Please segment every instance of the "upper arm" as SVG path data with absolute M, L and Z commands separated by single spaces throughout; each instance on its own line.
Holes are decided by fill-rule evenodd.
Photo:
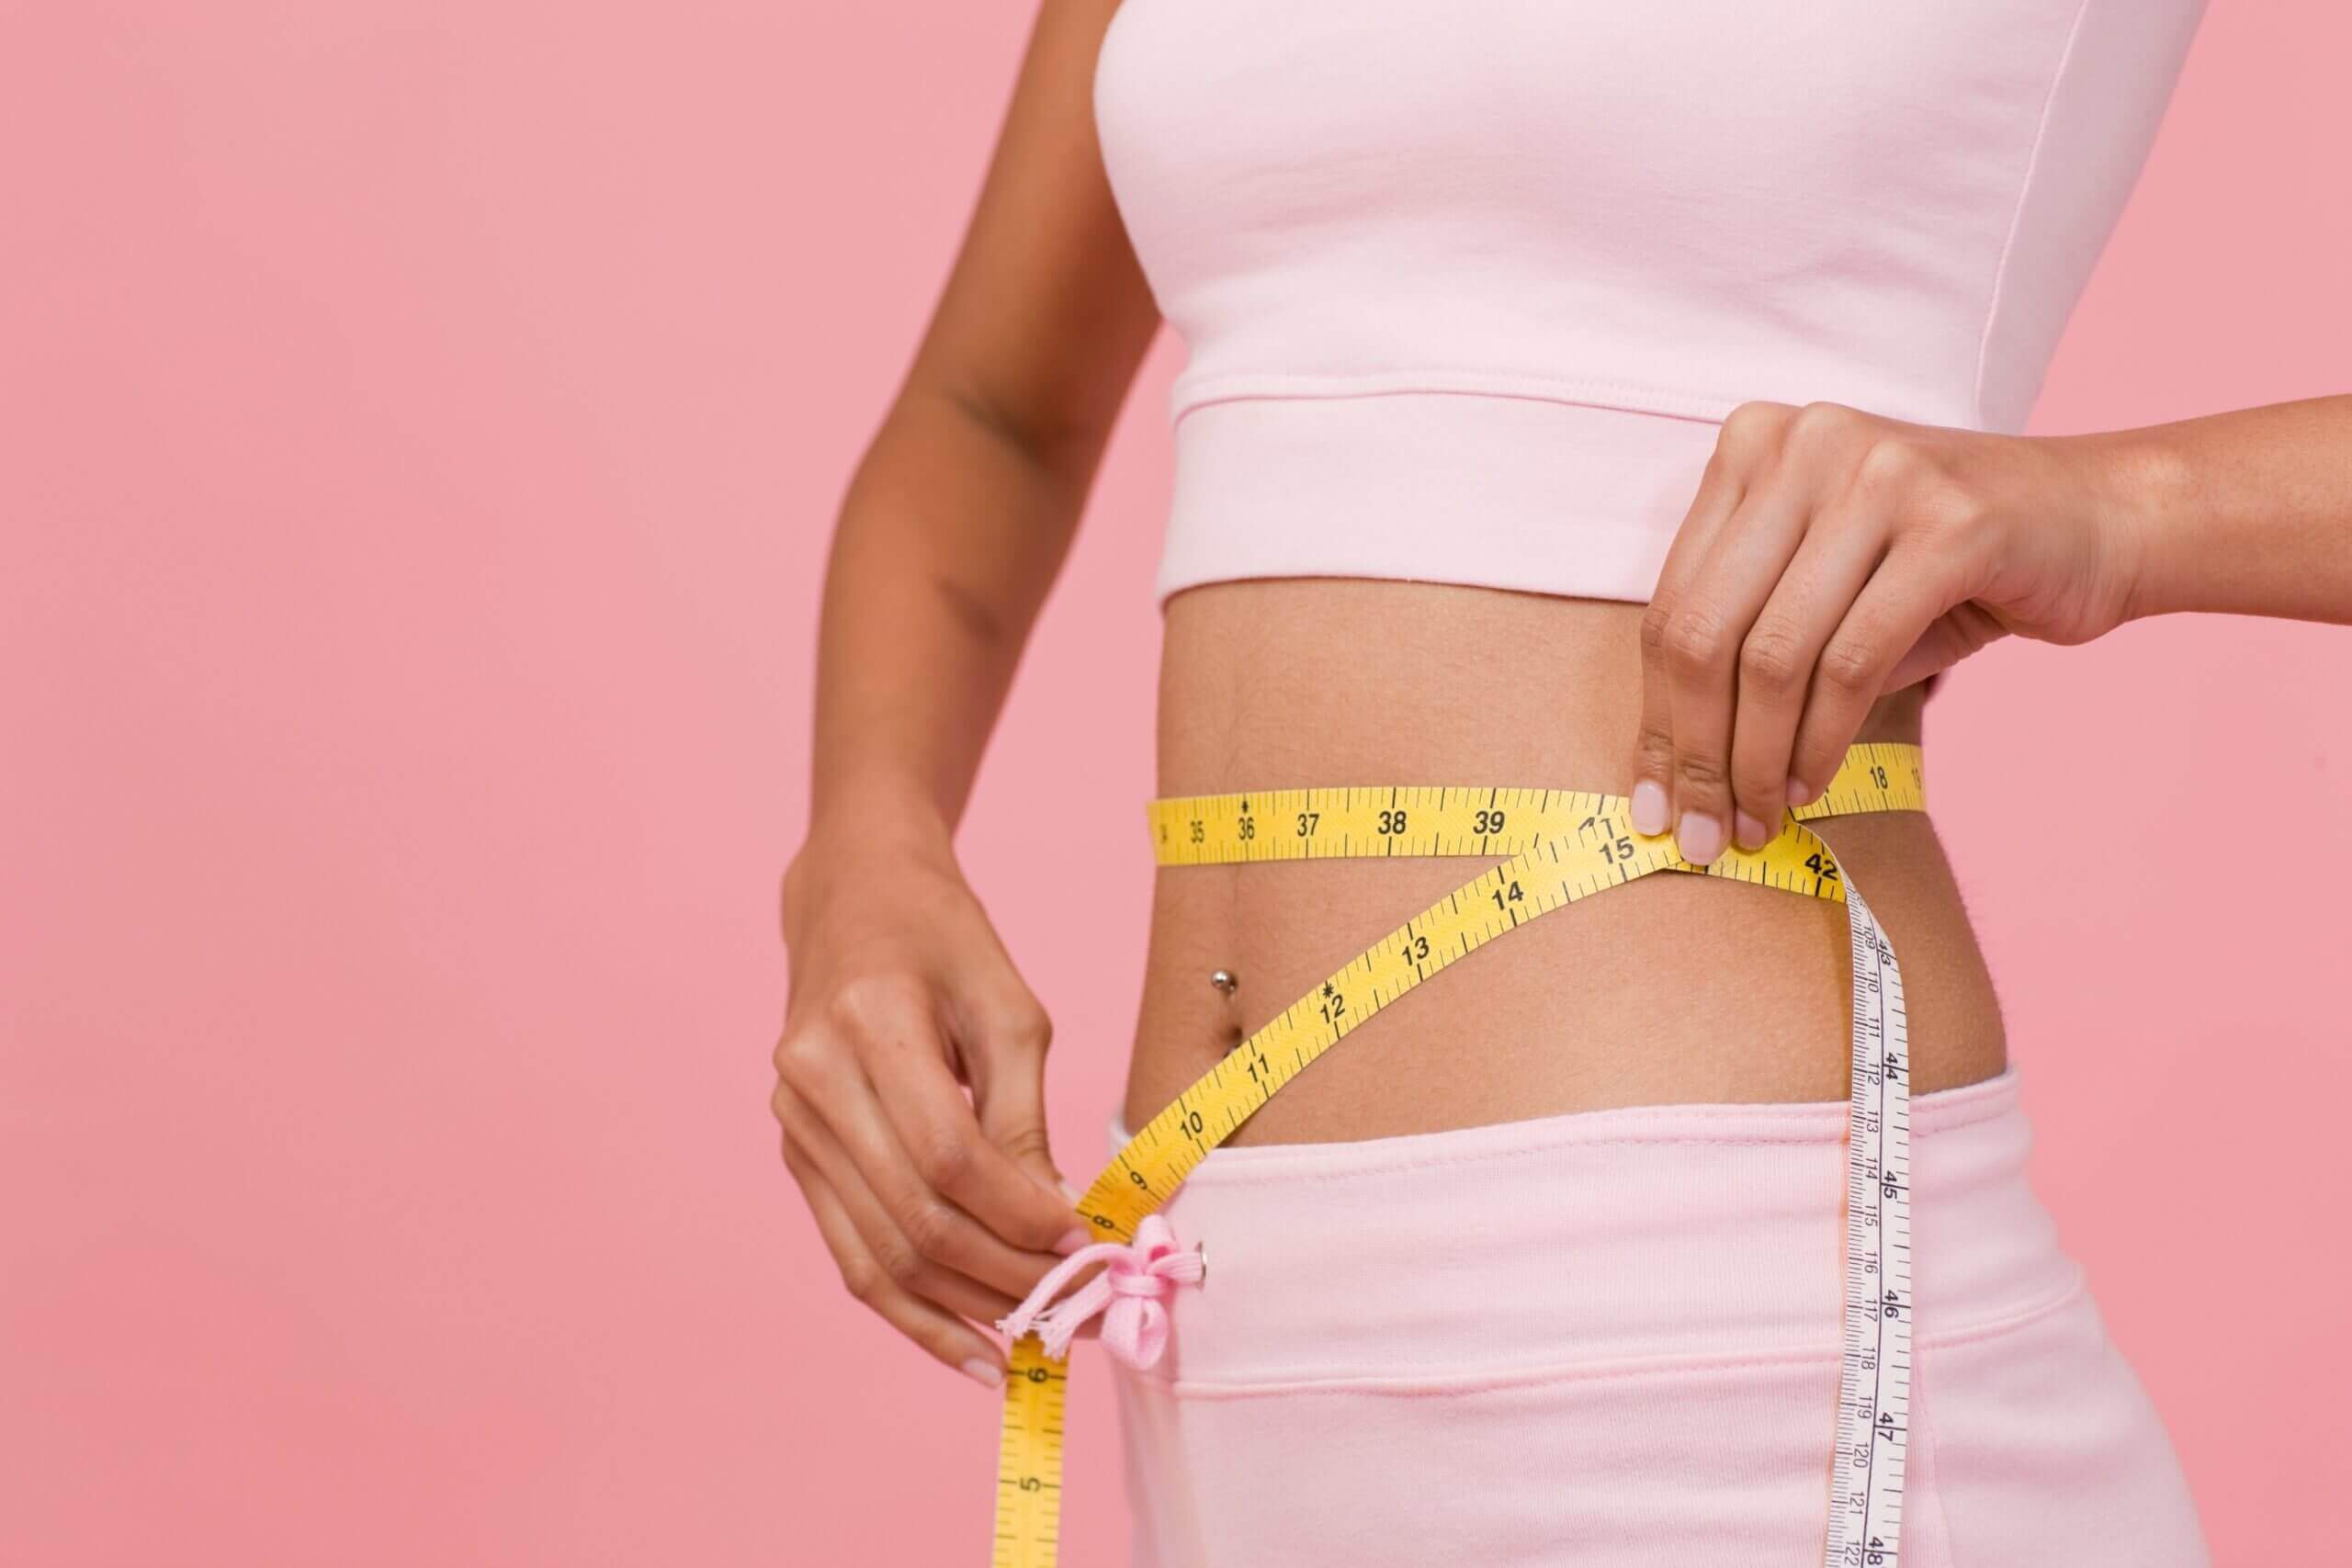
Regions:
M 1043 460 L 1091 466 L 1159 323 L 1159 313 L 1113 200 L 1100 152 L 1091 104 L 1096 55 L 1118 0 L 1042 0 L 980 194 L 951 271 L 908 376 L 906 394 L 942 396 Z

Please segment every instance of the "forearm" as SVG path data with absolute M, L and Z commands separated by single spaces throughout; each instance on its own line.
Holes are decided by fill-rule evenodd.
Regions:
M 2352 396 L 2338 396 L 2250 409 L 2098 438 L 2110 449 L 2121 525 L 2136 561 L 2130 617 L 2184 611 L 2221 612 L 2352 624 Z
M 1040 605 L 1068 550 L 1091 474 L 1095 451 L 1043 456 L 944 394 L 915 390 L 900 400 L 869 447 L 846 492 L 830 558 L 820 626 L 813 744 L 811 825 L 872 815 L 921 830 L 951 833 L 962 814 L 979 760 Z

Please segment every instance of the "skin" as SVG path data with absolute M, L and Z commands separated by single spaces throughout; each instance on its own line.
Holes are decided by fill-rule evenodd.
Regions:
M 1170 598 L 1160 680 L 1159 788 L 1163 795 L 1351 780 L 1523 782 L 1634 793 L 1646 831 L 1669 829 L 1693 860 L 1776 820 L 1855 739 L 1921 739 L 1921 680 L 2005 634 L 2079 644 L 2138 616 L 2197 610 L 2352 622 L 2352 398 L 2328 398 L 2092 437 L 2023 438 L 1915 426 L 1832 406 L 1743 405 L 1725 423 L 1649 606 L 1340 578 L 1210 584 Z M 1047 1142 L 1041 1088 L 1051 1028 L 959 870 L 952 838 L 1032 623 L 1069 547 L 1110 429 L 1159 319 L 1105 185 L 1091 110 L 1092 63 L 1116 0 L 1046 0 L 985 186 L 925 338 L 842 501 L 820 611 L 809 826 L 782 886 L 790 987 L 773 1100 L 785 1157 L 849 1292 L 930 1355 L 993 1385 L 1004 1357 L 986 1332 L 1074 1241 L 1071 1198 Z M 1435 977 L 1411 1007 L 1374 1019 L 1239 1129 L 1238 1142 L 1377 1136 L 1616 1104 L 1843 1096 L 1844 919 L 1833 905 L 1691 877 L 1653 877 L 1544 922 Z M 1160 874 L 1124 1115 L 1136 1126 L 1238 1039 L 1396 921 L 1476 874 L 1469 862 L 1413 860 L 1184 869 Z M 1911 815 L 1832 820 L 1826 835 L 1904 953 L 1922 1091 L 1997 1073 L 2006 1052 L 1990 984 L 1929 819 Z M 1216 967 L 1242 976 L 1231 997 L 1205 982 Z
M 1846 1091 L 1846 920 L 1839 906 L 1739 885 L 1653 876 L 1522 929 L 1426 980 L 1408 1003 L 1371 1017 L 1233 1134 L 1235 1145 L 1378 1137 L 1629 1104 L 1841 1099 Z M 1639 605 L 1427 583 L 1330 579 L 1215 583 L 1168 601 L 1159 706 L 1159 794 L 1185 795 L 1308 781 L 1487 782 L 1625 792 L 1623 761 L 1640 713 Z M 1136 1127 L 1242 1038 L 1381 935 L 1487 868 L 1473 860 L 1405 858 L 1163 869 L 1156 880 L 1144 985 L 1123 1115 Z M 1917 1088 L 1926 1091 L 1997 1074 L 2006 1059 L 1997 1004 L 1928 817 L 1891 813 L 1825 823 L 1824 835 L 1872 902 L 1904 959 Z M 1883 699 L 1864 727 L 1869 739 L 1919 740 L 1922 695 L 1917 688 Z M 1204 981 L 1217 967 L 1240 976 L 1230 998 Z

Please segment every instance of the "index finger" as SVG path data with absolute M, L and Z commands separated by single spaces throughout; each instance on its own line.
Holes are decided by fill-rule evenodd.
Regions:
M 893 1128 L 922 1179 L 1011 1246 L 1028 1251 L 1069 1250 L 1089 1239 L 1066 1197 L 1046 1188 L 984 1134 L 976 1113 L 938 1050 L 910 1042 L 887 1043 L 868 1055 L 866 1071 Z
M 1637 727 L 1631 815 L 1634 831 L 1647 836 L 1665 832 L 1668 826 L 1675 756 L 1670 632 L 1679 602 L 1719 532 L 1736 510 L 1745 492 L 1745 475 L 1720 446 L 1703 471 L 1692 502 L 1672 542 L 1641 622 L 1642 713 Z

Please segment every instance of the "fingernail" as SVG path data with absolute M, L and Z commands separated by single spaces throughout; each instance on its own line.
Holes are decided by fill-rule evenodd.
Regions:
M 1807 804 L 1814 798 L 1815 792 L 1801 779 L 1792 775 L 1787 781 L 1786 788 L 1788 804 L 1792 807 Z
M 1684 859 L 1695 864 L 1705 865 L 1719 856 L 1724 847 L 1724 831 L 1721 823 L 1711 815 L 1687 810 L 1680 818 L 1676 836 L 1678 851 Z
M 1645 779 L 1635 784 L 1632 793 L 1632 825 L 1636 832 L 1647 836 L 1658 834 L 1666 830 L 1668 816 L 1668 804 L 1665 789 L 1655 781 Z
M 1758 818 L 1744 810 L 1736 812 L 1735 822 L 1736 840 L 1741 848 L 1751 851 L 1762 847 L 1770 836 L 1764 823 Z
M 976 1381 L 992 1389 L 1001 1387 L 1003 1381 L 1003 1370 L 995 1363 L 983 1358 L 976 1357 L 961 1362 L 961 1370 Z
M 1069 1256 L 1090 1243 L 1087 1232 L 1081 1228 L 1073 1228 L 1054 1244 L 1053 1250 L 1059 1255 Z

